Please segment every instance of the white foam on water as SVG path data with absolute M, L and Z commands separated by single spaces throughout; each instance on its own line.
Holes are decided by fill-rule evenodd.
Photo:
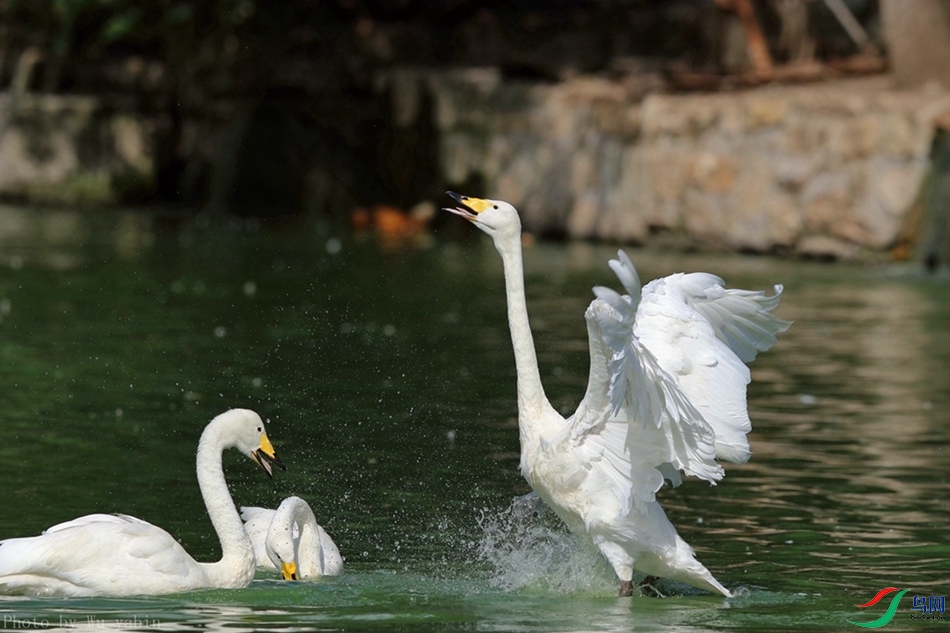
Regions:
M 486 566 L 489 574 L 488 582 L 491 587 L 505 591 L 530 590 L 571 594 L 595 592 L 599 594 L 615 592 L 617 582 L 605 559 L 591 546 L 582 546 L 555 514 L 535 494 L 531 493 L 514 499 L 509 507 L 499 512 L 484 511 L 478 521 L 482 534 L 473 544 L 476 561 Z

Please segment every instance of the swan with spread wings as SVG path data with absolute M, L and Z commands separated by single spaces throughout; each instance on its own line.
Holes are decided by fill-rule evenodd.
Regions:
M 770 314 L 778 303 L 783 287 L 777 284 L 771 297 L 762 292 L 724 288 L 723 280 L 708 273 L 674 274 L 642 286 L 632 263 L 623 250 L 609 263 L 627 292 L 625 296 L 605 287 L 594 287 L 595 298 L 586 311 L 591 362 L 588 389 L 574 414 L 565 420 L 548 402 L 542 386 L 525 300 L 520 219 L 515 207 L 503 201 L 474 198 L 448 192 L 459 206 L 445 209 L 468 220 L 491 237 L 503 261 L 511 336 L 515 355 L 522 473 L 533 489 L 580 538 L 588 538 L 606 558 L 620 580 L 620 595 L 631 595 L 633 571 L 675 580 L 728 597 L 732 594 L 695 558 L 693 550 L 678 534 L 655 497 L 665 479 L 679 486 L 682 473 L 715 483 L 725 474 L 717 459 L 743 463 L 751 455 L 746 435 L 751 429 L 746 402 L 746 385 L 751 381 L 747 363 L 772 346 L 790 323 Z

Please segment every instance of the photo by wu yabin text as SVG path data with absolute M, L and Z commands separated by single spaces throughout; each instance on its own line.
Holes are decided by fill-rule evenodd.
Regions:
M 161 621 L 153 618 L 134 616 L 122 619 L 101 619 L 94 616 L 88 616 L 81 618 L 69 618 L 61 615 L 52 618 L 28 617 L 19 617 L 15 615 L 3 615 L 0 621 L 0 629 L 7 630 L 40 630 L 70 628 L 82 628 L 88 630 L 125 630 L 155 628 L 161 626 Z

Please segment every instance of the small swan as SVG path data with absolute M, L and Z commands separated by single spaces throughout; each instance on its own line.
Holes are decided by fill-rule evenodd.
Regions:
M 265 431 L 263 422 L 257 413 L 244 409 L 233 409 L 214 418 L 203 431 L 197 449 L 197 479 L 209 516 L 220 540 L 223 557 L 217 563 L 196 562 L 168 532 L 145 521 L 126 515 L 92 514 L 50 527 L 39 536 L 0 540 L 0 594 L 19 594 L 45 596 L 123 596 L 168 594 L 204 588 L 239 588 L 249 585 L 255 573 L 253 549 L 230 495 L 222 468 L 222 451 L 233 447 L 252 458 L 272 477 L 271 463 L 283 468 Z
M 342 572 L 343 560 L 337 547 L 325 530 L 317 523 L 311 508 L 302 498 L 292 496 L 287 498 L 274 510 L 255 507 L 241 507 L 241 517 L 245 522 L 245 528 L 252 542 L 258 567 L 269 569 L 279 569 L 285 581 L 338 575 Z

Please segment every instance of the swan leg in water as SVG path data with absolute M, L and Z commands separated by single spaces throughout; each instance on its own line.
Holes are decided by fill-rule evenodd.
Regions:
M 660 598 L 667 597 L 657 588 L 656 583 L 659 579 L 654 576 L 647 576 L 638 583 L 641 593 L 648 596 Z
M 305 580 L 342 574 L 343 559 L 336 545 L 323 528 L 317 522 L 310 506 L 301 498 L 293 496 L 284 500 L 276 510 L 253 507 L 241 507 L 241 516 L 245 523 L 245 528 L 251 540 L 258 568 L 278 569 L 285 580 Z
M 661 598 L 666 597 L 655 585 L 658 578 L 654 576 L 647 576 L 637 584 L 642 594 L 653 597 Z M 633 595 L 633 584 L 632 580 L 620 580 L 619 597 L 629 597 Z
M 251 458 L 272 477 L 272 465 L 285 468 L 277 457 L 258 414 L 247 409 L 233 409 L 214 418 L 205 428 L 199 441 L 196 460 L 198 484 L 210 518 L 221 543 L 222 557 L 218 562 L 201 563 L 194 560 L 168 532 L 145 521 L 126 515 L 92 514 L 50 527 L 39 536 L 0 540 L 0 593 L 48 596 L 123 596 L 168 594 L 203 588 L 235 588 L 247 586 L 254 577 L 255 564 L 252 546 L 229 493 L 222 469 L 222 451 L 233 447 Z
M 727 597 L 731 595 L 695 557 L 692 548 L 679 536 L 655 497 L 664 480 L 679 486 L 682 472 L 716 484 L 725 474 L 717 459 L 743 463 L 751 456 L 746 434 L 751 430 L 745 389 L 751 378 L 747 364 L 761 351 L 768 350 L 791 324 L 772 315 L 783 289 L 777 284 L 771 297 L 762 292 L 724 288 L 723 280 L 709 273 L 674 274 L 642 286 L 633 264 L 622 250 L 609 264 L 627 292 L 623 295 L 605 287 L 594 287 L 595 298 L 585 313 L 591 360 L 587 391 L 573 415 L 565 419 L 550 405 L 542 387 L 525 298 L 520 218 L 515 208 L 505 201 L 474 198 L 448 192 L 458 205 L 445 210 L 465 218 L 491 237 L 503 263 L 511 338 L 515 357 L 522 473 L 533 489 L 579 537 L 594 543 L 615 570 L 623 596 L 632 593 L 633 571 L 677 580 Z

